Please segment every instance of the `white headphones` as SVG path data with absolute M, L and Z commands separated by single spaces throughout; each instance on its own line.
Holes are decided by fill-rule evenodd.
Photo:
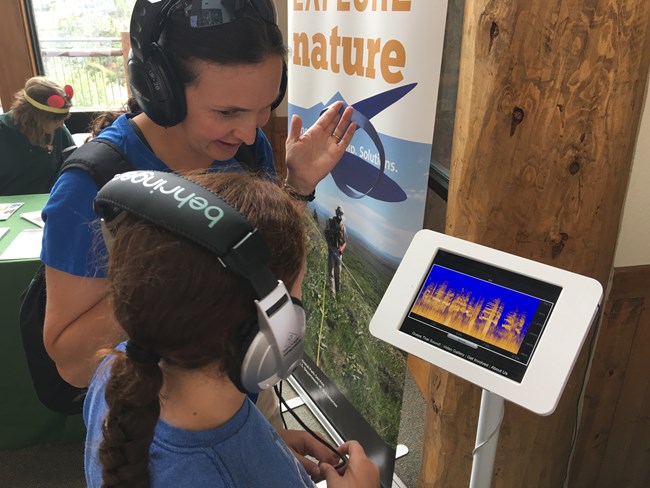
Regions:
M 215 254 L 222 265 L 250 283 L 258 297 L 255 301 L 257 320 L 250 323 L 242 335 L 237 365 L 229 376 L 240 390 L 253 393 L 266 389 L 289 376 L 302 360 L 305 329 L 305 314 L 299 301 L 291 298 L 282 281 L 277 280 L 269 268 L 270 252 L 262 236 L 240 213 L 212 191 L 176 174 L 154 171 L 131 171 L 116 176 L 99 190 L 94 203 L 95 213 L 106 222 L 110 222 L 124 211 L 200 245 Z

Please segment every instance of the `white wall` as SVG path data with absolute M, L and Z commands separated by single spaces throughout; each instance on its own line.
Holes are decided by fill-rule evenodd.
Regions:
M 618 239 L 614 262 L 615 267 L 646 265 L 650 264 L 650 104 L 647 91 L 641 123 L 639 130 L 632 170 L 628 187 L 621 226 Z M 650 90 L 650 82 L 647 89 Z

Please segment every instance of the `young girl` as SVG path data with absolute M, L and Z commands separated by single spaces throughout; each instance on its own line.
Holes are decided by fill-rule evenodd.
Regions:
M 107 224 L 112 236 L 109 251 L 110 304 L 115 317 L 128 338 L 102 362 L 92 380 L 84 405 L 84 417 L 88 428 L 85 465 L 88 487 L 107 487 L 295 487 L 312 486 L 311 477 L 246 395 L 235 386 L 229 373 L 238 366 L 237 348 L 243 331 L 257 315 L 254 303 L 256 295 L 251 284 L 224 267 L 214 253 L 186 238 L 187 230 L 180 228 L 174 234 L 139 217 L 137 206 Z M 305 259 L 303 226 L 293 203 L 278 185 L 245 173 L 219 173 L 190 176 L 193 181 L 221 196 L 259 231 L 270 252 L 270 268 L 276 279 L 283 281 L 293 297 L 299 300 Z M 378 486 L 378 471 L 355 441 L 341 447 L 340 451 L 351 458 L 342 476 L 330 466 L 338 461 L 334 454 L 325 450 L 312 454 L 323 462 L 312 470 L 327 478 L 328 486 Z M 148 187 L 142 194 L 150 199 Z M 187 222 L 188 230 L 197 223 Z

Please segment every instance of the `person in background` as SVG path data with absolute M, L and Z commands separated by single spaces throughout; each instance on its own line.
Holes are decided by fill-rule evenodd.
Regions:
M 330 285 L 333 296 L 336 296 L 341 290 L 342 256 L 347 244 L 347 234 L 345 224 L 343 220 L 344 213 L 341 206 L 337 206 L 334 216 L 330 217 L 327 221 L 324 233 L 328 249 L 328 272 L 330 281 Z
M 254 303 L 256 296 L 251 283 L 224 267 L 215 254 L 188 237 L 185 228 L 171 232 L 152 223 L 153 215 L 143 220 L 134 200 L 119 215 L 105 224 L 110 235 L 109 260 L 110 300 L 115 318 L 125 330 L 127 341 L 108 353 L 92 380 L 84 404 L 84 418 L 88 427 L 85 451 L 85 469 L 88 488 L 108 486 L 150 487 L 309 487 L 326 477 L 328 487 L 379 487 L 379 472 L 356 441 L 340 447 L 340 454 L 351 458 L 341 474 L 332 468 L 340 457 L 319 443 L 311 453 L 321 464 L 308 460 L 309 474 L 242 390 L 230 372 L 240 369 L 243 330 L 258 316 Z M 301 218 L 289 197 L 278 185 L 247 173 L 190 173 L 187 178 L 216 194 L 231 205 L 258 231 L 270 252 L 269 267 L 275 279 L 282 280 L 294 302 L 299 304 L 305 263 L 304 232 Z M 135 183 L 118 181 L 111 184 L 131 185 Z M 287 240 L 284 233 L 290 233 L 294 239 Z M 150 193 L 143 187 L 142 198 Z M 232 225 L 225 217 L 223 225 Z
M 0 115 L 0 195 L 12 195 L 46 193 L 50 191 L 64 158 L 64 153 L 70 152 L 75 145 L 70 133 L 64 124 L 69 115 L 74 91 L 70 85 L 62 87 L 46 77 L 35 77 L 28 79 L 23 89 L 17 92 L 10 111 Z

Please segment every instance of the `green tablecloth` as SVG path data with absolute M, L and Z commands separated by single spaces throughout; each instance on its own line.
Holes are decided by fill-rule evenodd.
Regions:
M 82 440 L 85 434 L 82 418 L 78 415 L 69 417 L 49 410 L 40 403 L 34 391 L 23 351 L 18 322 L 19 296 L 30 281 L 40 263 L 37 256 L 31 259 L 0 261 L 0 449 L 14 449 L 44 442 L 76 442 Z M 20 217 L 21 213 L 41 210 L 47 199 L 47 195 L 24 195 L 18 196 L 0 197 L 0 203 L 25 202 L 7 221 L 0 221 L 0 228 L 7 227 L 11 230 L 0 239 L 0 255 L 23 229 L 38 229 L 37 226 Z

